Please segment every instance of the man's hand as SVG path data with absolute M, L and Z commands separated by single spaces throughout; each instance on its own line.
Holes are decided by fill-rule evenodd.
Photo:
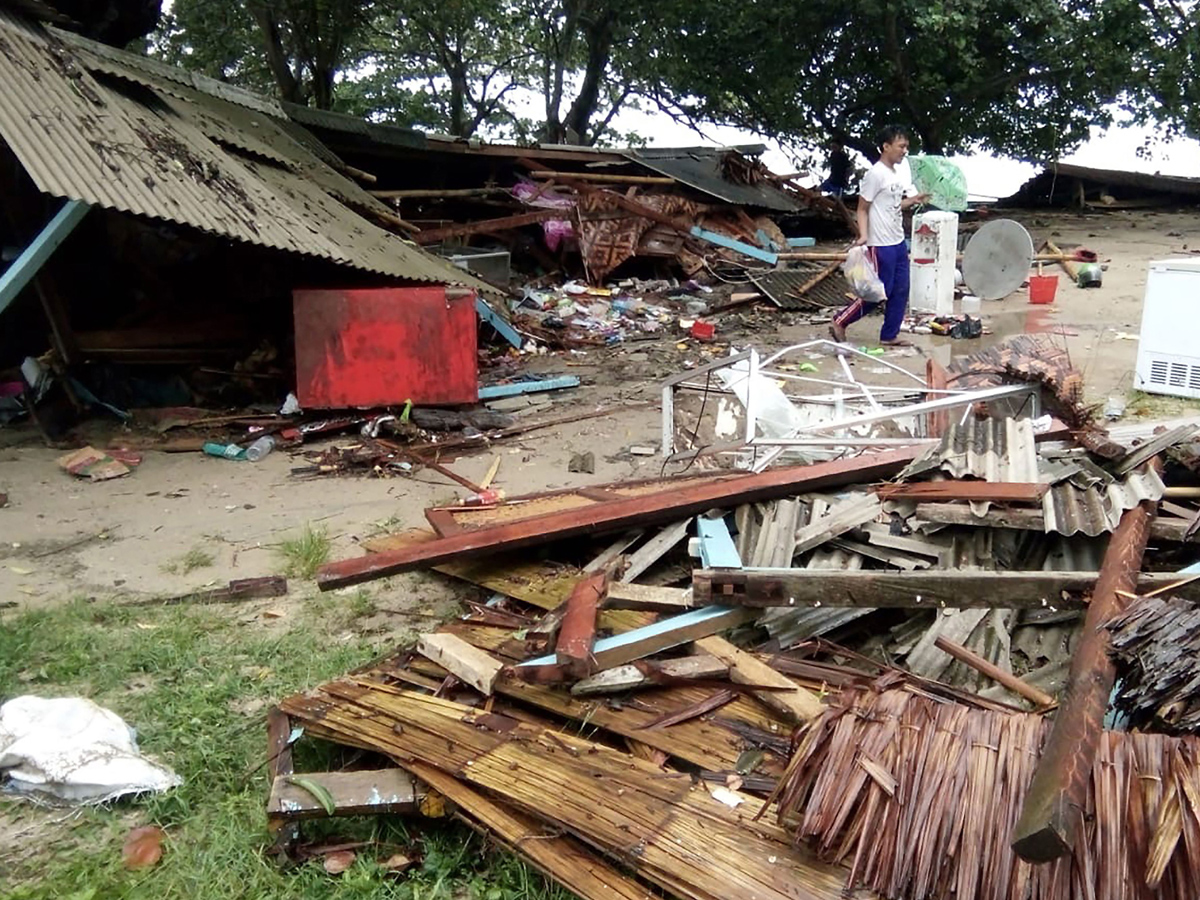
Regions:
M 851 246 L 862 246 L 866 245 L 867 241 L 867 236 L 858 236 L 854 241 Z
M 930 193 L 922 193 L 902 200 L 901 205 L 901 209 L 907 209 L 919 204 L 924 203 L 930 198 Z

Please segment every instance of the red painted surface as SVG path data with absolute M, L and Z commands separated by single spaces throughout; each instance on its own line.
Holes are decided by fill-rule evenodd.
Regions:
M 478 387 L 475 294 L 455 289 L 449 299 L 444 287 L 419 287 L 340 290 L 302 290 L 293 292 L 298 399 L 305 408 L 333 408 L 398 406 L 409 400 L 421 405 L 457 405 L 477 402 Z

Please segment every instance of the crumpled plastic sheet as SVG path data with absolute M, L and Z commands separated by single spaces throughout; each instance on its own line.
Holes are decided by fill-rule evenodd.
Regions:
M 20 696 L 0 705 L 0 777 L 4 778 L 3 791 L 43 802 L 81 805 L 101 803 L 129 794 L 166 791 L 181 784 L 183 780 L 170 769 L 143 756 L 138 749 L 135 732 L 118 715 L 84 698 L 47 698 Z

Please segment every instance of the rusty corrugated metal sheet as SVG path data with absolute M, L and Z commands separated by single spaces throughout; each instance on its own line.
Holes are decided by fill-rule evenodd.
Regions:
M 482 290 L 495 290 L 354 214 L 325 192 L 331 189 L 348 201 L 361 193 L 364 209 L 371 199 L 268 120 L 268 106 L 256 108 L 211 96 L 202 108 L 195 103 L 195 81 L 180 80 L 170 91 L 154 89 L 164 67 L 108 47 L 103 53 L 77 37 L 68 42 L 40 26 L 0 10 L 0 133 L 42 192 L 129 213 L 175 222 L 236 240 L 326 260 L 397 279 L 468 284 Z M 246 119 L 257 116 L 263 121 L 256 133 L 251 133 Z

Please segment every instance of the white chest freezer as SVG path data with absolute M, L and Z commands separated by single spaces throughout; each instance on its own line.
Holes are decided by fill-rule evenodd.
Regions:
M 1141 391 L 1200 399 L 1200 258 L 1153 260 L 1149 265 L 1134 382 L 1134 387 Z

